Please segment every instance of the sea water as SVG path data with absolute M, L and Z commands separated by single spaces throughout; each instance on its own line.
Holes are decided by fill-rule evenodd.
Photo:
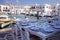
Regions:
M 20 18 L 24 19 L 26 17 L 30 19 L 36 18 L 34 16 L 30 16 L 22 15 L 9 15 L 9 16 L 12 20 L 15 16 L 15 18 Z

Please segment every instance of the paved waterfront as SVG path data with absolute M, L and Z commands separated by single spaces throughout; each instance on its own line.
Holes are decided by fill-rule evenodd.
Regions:
M 7 31 L 3 33 L 0 33 L 0 40 L 5 40 L 6 39 L 6 40 L 13 40 L 13 35 L 14 35 L 14 39 L 16 39 L 16 37 L 18 37 L 18 40 L 20 40 L 21 39 L 20 30 L 17 30 L 18 34 L 17 36 L 16 33 L 13 33 L 13 35 L 12 35 L 12 29 L 10 31 Z M 45 18 L 42 18 L 40 17 L 40 20 L 43 21 L 43 23 L 48 21 L 47 20 L 51 19 L 49 18 L 49 19 L 45 17 Z M 60 37 L 60 32 L 58 33 L 58 35 L 55 36 L 55 37 L 53 37 L 53 40 L 59 40 L 59 38 L 58 37 Z M 37 40 L 37 37 L 36 36 L 31 37 L 31 40 Z M 7 30 L 9 30 L 10 28 L 7 28 Z M 41 40 L 38 38 L 38 40 Z M 57 37 L 57 39 L 55 39 Z M 35 38 L 36 37 L 36 39 Z M 39 21 L 39 20 L 38 20 Z M 14 27 L 15 27 L 15 26 Z M 19 29 L 19 28 L 18 28 Z M 3 29 L 4 30 L 4 29 Z M 58 35 L 59 35 L 59 36 Z

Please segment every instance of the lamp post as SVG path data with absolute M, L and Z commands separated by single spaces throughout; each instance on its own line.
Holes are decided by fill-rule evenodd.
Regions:
M 58 10 L 58 8 L 59 4 L 57 2 L 56 9 L 58 15 L 59 15 Z

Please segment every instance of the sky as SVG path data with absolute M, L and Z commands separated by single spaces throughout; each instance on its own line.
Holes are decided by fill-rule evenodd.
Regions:
M 15 4 L 46 4 L 44 3 L 53 4 L 60 3 L 60 0 L 0 0 L 0 4 L 10 4 L 10 3 Z M 18 2 L 19 3 L 17 3 L 17 2 Z

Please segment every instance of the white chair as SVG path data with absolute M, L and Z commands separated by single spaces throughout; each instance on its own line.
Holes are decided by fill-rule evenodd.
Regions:
M 24 29 L 24 32 L 22 29 L 18 21 L 17 24 L 18 28 L 20 28 L 21 34 L 21 40 L 31 40 L 29 38 L 29 34 L 27 30 Z

